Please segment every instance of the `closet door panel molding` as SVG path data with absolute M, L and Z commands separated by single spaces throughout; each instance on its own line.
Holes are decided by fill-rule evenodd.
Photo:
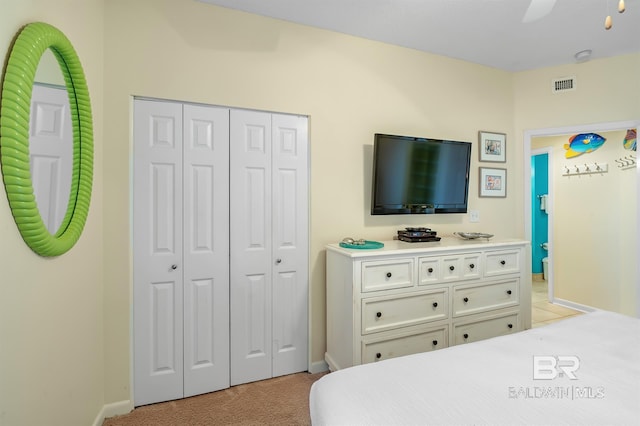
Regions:
M 229 111 L 225 108 L 185 104 L 183 108 L 184 136 L 183 159 L 185 180 L 184 185 L 184 221 L 183 225 L 184 257 L 184 398 L 229 387 L 229 353 L 228 349 L 229 333 L 229 278 L 228 267 L 229 249 L 228 236 L 229 206 L 228 202 L 229 192 L 228 176 L 229 172 Z
M 182 252 L 181 228 L 182 224 L 182 165 L 180 161 L 182 140 L 182 110 L 181 105 L 138 102 L 135 109 L 134 145 L 134 214 L 133 241 L 135 261 L 134 273 L 134 400 L 137 405 L 174 399 L 182 397 L 183 365 L 183 309 Z
M 273 377 L 306 370 L 308 363 L 308 198 L 308 133 L 307 118 L 293 115 L 272 114 L 273 166 L 273 251 L 274 265 L 273 288 L 273 310 L 278 313 L 273 320 Z
M 267 113 L 232 109 L 230 119 L 230 179 L 231 183 L 230 204 L 230 242 L 231 260 L 230 264 L 231 352 L 231 385 L 271 378 L 272 303 L 271 299 L 272 289 L 272 245 L 271 226 L 272 222 L 271 185 L 271 116 Z

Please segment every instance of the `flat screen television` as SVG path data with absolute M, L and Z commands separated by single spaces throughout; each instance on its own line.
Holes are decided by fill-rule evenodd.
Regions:
M 472 143 L 468 142 L 379 134 L 375 134 L 374 145 L 371 215 L 450 213 L 466 213 L 468 202 L 469 176 Z

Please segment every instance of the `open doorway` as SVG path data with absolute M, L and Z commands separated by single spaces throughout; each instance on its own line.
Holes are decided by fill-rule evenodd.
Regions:
M 635 259 L 630 259 L 624 263 L 625 269 L 633 271 L 623 276 L 614 276 L 606 272 L 607 263 L 606 258 L 612 254 L 605 248 L 598 254 L 599 247 L 585 250 L 574 238 L 566 239 L 566 229 L 575 225 L 569 222 L 565 213 L 563 222 L 554 222 L 554 214 L 551 214 L 549 226 L 549 255 L 551 262 L 556 261 L 555 267 L 549 267 L 548 276 L 549 288 L 548 301 L 585 311 L 595 308 L 615 310 L 640 317 L 640 295 L 639 268 Z M 531 158 L 539 153 L 539 145 L 536 141 L 541 138 L 555 138 L 567 141 L 571 135 L 581 133 L 615 132 L 638 127 L 638 121 L 628 121 L 564 127 L 560 128 L 529 130 L 524 133 L 524 166 L 525 204 L 525 237 L 534 244 L 534 226 L 532 216 L 532 210 L 537 202 L 536 194 L 532 194 L 532 179 Z M 627 226 L 623 231 L 609 230 L 603 231 L 602 217 L 594 214 L 591 208 L 578 208 L 572 212 L 579 219 L 589 216 L 593 219 L 590 226 L 578 225 L 579 229 L 573 229 L 574 235 L 580 237 L 587 233 L 599 232 L 606 238 L 625 238 L 632 248 L 620 248 L 622 257 L 630 254 L 635 257 L 638 252 L 640 242 L 639 227 L 640 217 L 635 206 L 638 198 L 640 175 L 637 166 L 633 169 L 625 171 L 625 179 L 633 182 L 632 192 L 625 195 L 633 201 L 633 208 L 626 209 L 635 215 L 631 218 L 625 218 Z M 591 298 L 576 297 L 577 302 L 566 297 L 568 293 L 565 287 L 558 298 L 556 275 L 566 275 L 570 268 L 565 264 L 568 258 L 576 262 L 581 261 L 585 267 L 601 263 L 604 272 L 598 278 L 599 282 L 606 283 L 607 289 L 597 289 L 601 293 Z M 549 173 L 556 175 L 555 180 L 565 185 L 570 184 L 572 193 L 567 195 L 566 188 L 560 200 L 566 204 L 568 199 L 585 196 L 579 187 L 599 182 L 594 179 L 589 181 L 587 177 L 565 176 L 561 169 L 566 166 L 563 157 L 556 152 L 556 159 L 563 159 L 549 166 Z M 596 156 L 584 156 L 569 159 L 565 162 L 580 164 L 586 161 L 592 161 Z M 614 223 L 616 218 L 612 218 L 609 212 L 625 210 L 605 203 L 608 210 L 604 217 Z M 560 241 L 563 259 L 559 266 L 554 245 L 555 240 Z M 621 171 L 616 168 L 615 158 L 609 158 L 610 178 Z M 549 201 L 551 213 L 554 209 L 554 199 L 559 195 L 553 193 L 553 185 L 550 185 Z M 601 196 L 594 192 L 586 195 L 597 204 Z M 583 282 L 576 273 L 573 285 L 582 285 Z M 620 142 L 612 140 L 609 144 L 611 148 Z M 567 250 L 572 244 L 578 245 L 573 251 Z M 587 285 L 580 292 L 589 292 Z M 615 287 L 622 281 L 624 288 Z M 560 230 L 554 236 L 554 228 Z M 558 240 L 564 234 L 564 240 Z M 625 231 L 633 231 L 631 235 Z

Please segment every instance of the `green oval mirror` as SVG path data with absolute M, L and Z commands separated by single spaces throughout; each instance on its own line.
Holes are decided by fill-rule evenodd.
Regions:
M 93 134 L 91 109 L 88 89 L 80 61 L 71 43 L 62 32 L 49 24 L 37 22 L 26 25 L 19 33 L 11 49 L 3 78 L 0 111 L 0 161 L 5 188 L 14 219 L 23 239 L 32 250 L 42 256 L 58 256 L 72 248 L 79 238 L 86 222 L 91 196 L 93 172 Z M 53 234 L 48 231 L 42 219 L 35 199 L 30 170 L 29 141 L 30 131 L 30 106 L 35 74 L 41 57 L 47 49 L 51 50 L 59 65 L 64 78 L 69 98 L 73 138 L 73 161 L 70 196 L 65 216 L 58 230 Z

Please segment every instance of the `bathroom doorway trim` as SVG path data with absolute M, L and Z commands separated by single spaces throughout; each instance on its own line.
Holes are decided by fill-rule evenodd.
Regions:
M 636 128 L 640 126 L 640 120 L 631 120 L 629 121 L 610 122 L 591 124 L 587 124 L 553 128 L 548 128 L 525 130 L 523 135 L 524 155 L 523 167 L 524 177 L 523 181 L 524 185 L 524 224 L 525 238 L 530 241 L 532 237 L 531 202 L 531 159 L 532 155 L 531 142 L 533 138 L 538 137 L 556 136 L 586 132 L 601 132 L 623 130 L 631 128 Z M 640 263 L 638 261 L 636 277 L 636 316 L 640 319 Z M 638 253 L 640 253 L 640 209 L 638 209 L 636 243 Z M 636 196 L 640 201 L 640 164 L 636 163 L 636 179 L 637 183 L 636 188 L 637 193 Z M 549 278 L 553 279 L 553 273 L 551 270 Z M 550 302 L 554 301 L 551 294 Z M 553 244 L 551 244 L 551 250 L 553 250 Z

